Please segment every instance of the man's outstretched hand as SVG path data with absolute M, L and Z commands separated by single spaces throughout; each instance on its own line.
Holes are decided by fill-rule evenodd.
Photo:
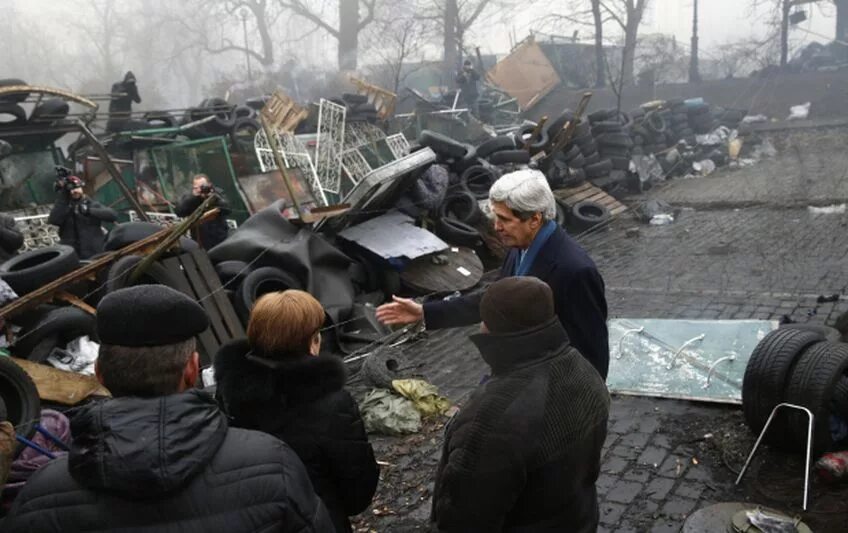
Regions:
M 392 296 L 393 302 L 385 304 L 377 308 L 376 313 L 377 319 L 382 323 L 388 325 L 401 325 L 412 324 L 420 321 L 424 319 L 423 306 L 411 299 L 400 298 L 396 296 Z

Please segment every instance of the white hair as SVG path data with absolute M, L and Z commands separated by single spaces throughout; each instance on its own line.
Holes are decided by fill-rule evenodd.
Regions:
M 489 192 L 489 200 L 490 206 L 496 202 L 504 204 L 523 220 L 537 213 L 541 213 L 543 221 L 556 220 L 556 208 L 555 199 L 545 176 L 541 171 L 530 169 L 524 169 L 506 174 L 496 181 L 492 186 Z

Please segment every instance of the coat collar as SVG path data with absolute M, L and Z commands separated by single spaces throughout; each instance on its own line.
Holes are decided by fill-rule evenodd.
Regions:
M 532 329 L 509 334 L 479 334 L 471 336 L 471 340 L 477 347 L 483 359 L 492 369 L 494 375 L 500 375 L 541 361 L 562 353 L 570 347 L 570 341 L 558 318 L 554 316 L 544 324 Z
M 546 280 L 556 264 L 556 259 L 559 249 L 562 245 L 562 240 L 565 235 L 563 228 L 557 228 L 540 249 L 527 275 L 541 279 Z M 513 276 L 515 271 L 516 264 L 519 258 L 519 250 L 513 247 L 510 251 L 504 263 L 502 274 L 505 276 Z
M 250 347 L 246 339 L 229 342 L 222 346 L 216 357 L 214 366 L 218 389 L 229 403 L 236 402 L 267 402 L 289 406 L 308 403 L 342 390 L 346 382 L 346 374 L 344 366 L 340 359 L 332 355 L 315 357 L 307 355 L 299 356 L 288 356 L 283 358 L 250 356 Z M 263 364 L 263 359 L 267 359 L 271 364 Z

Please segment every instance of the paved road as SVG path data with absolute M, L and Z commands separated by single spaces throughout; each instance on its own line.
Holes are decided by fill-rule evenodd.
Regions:
M 848 300 L 819 304 L 819 295 L 843 294 L 848 288 L 848 214 L 813 214 L 804 204 L 848 199 L 848 156 L 842 132 L 815 130 L 774 136 L 773 142 L 781 152 L 775 159 L 747 169 L 720 172 L 709 178 L 672 182 L 652 196 L 699 207 L 685 212 L 670 226 L 648 226 L 626 217 L 582 239 L 605 277 L 610 314 L 614 317 L 712 319 L 778 319 L 787 316 L 798 322 L 833 324 L 848 309 Z M 757 465 L 764 466 L 738 489 L 732 482 L 753 440 L 737 408 L 633 397 L 614 397 L 599 486 L 602 531 L 677 532 L 690 512 L 717 501 L 749 500 L 799 512 L 802 466 L 791 457 L 767 452 Z M 377 504 L 358 525 L 368 531 L 423 531 L 429 511 L 429 490 L 439 451 L 441 433 L 437 423 L 428 434 L 399 439 L 377 439 L 378 454 L 389 459 Z M 460 406 L 487 370 L 467 338 L 474 328 L 433 333 L 408 351 L 420 372 Z M 821 512 L 806 515 L 816 531 L 841 531 L 847 496 L 826 488 L 815 488 L 814 497 Z M 767 484 L 759 480 L 769 468 L 781 474 Z M 774 495 L 765 485 L 785 489 Z

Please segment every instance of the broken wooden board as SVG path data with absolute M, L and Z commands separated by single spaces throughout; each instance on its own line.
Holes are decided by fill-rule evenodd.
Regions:
M 41 400 L 57 403 L 63 405 L 73 406 L 92 396 L 108 397 L 112 395 L 95 377 L 59 369 L 46 365 L 19 358 L 11 357 L 10 359 L 17 364 L 28 374 L 35 384 Z
M 514 49 L 511 54 L 497 63 L 486 75 L 488 80 L 517 100 L 522 110 L 527 111 L 562 82 L 552 64 L 537 43 L 530 37 Z
M 579 202 L 584 201 L 593 201 L 606 207 L 610 212 L 613 217 L 627 211 L 628 208 L 613 197 L 594 185 L 587 181 L 577 187 L 558 189 L 553 191 L 556 199 L 570 209 Z
M 198 249 L 185 254 L 165 259 L 162 263 L 177 283 L 175 288 L 200 303 L 210 320 L 210 327 L 198 336 L 198 350 L 201 356 L 202 367 L 211 364 L 221 345 L 235 338 L 245 337 L 245 330 L 221 284 L 219 279 L 205 251 Z
M 296 128 L 308 115 L 308 111 L 294 102 L 290 97 L 281 90 L 277 90 L 272 95 L 260 112 L 260 116 L 271 129 L 281 132 L 293 132 Z
M 385 120 L 393 116 L 397 101 L 397 95 L 392 92 L 354 77 L 350 75 L 349 80 L 356 88 L 356 93 L 367 97 L 370 104 L 374 105 L 377 110 L 377 115 L 380 120 Z
M 484 270 L 482 262 L 473 249 L 461 247 L 451 247 L 450 249 L 421 257 L 409 263 L 401 274 L 401 279 L 404 284 L 420 294 L 441 293 L 448 293 L 456 291 L 465 291 L 477 285 L 482 277 Z

